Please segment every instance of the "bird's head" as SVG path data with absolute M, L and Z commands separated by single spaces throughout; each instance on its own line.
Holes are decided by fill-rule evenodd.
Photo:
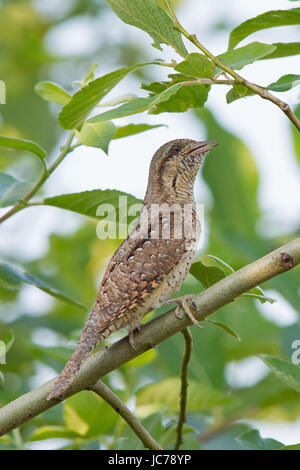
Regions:
M 168 142 L 159 148 L 153 157 L 150 166 L 148 185 L 145 198 L 145 202 L 159 202 L 163 201 L 178 202 L 191 202 L 193 199 L 193 188 L 195 180 L 201 164 L 206 154 L 219 143 L 213 140 L 201 142 L 189 139 L 177 139 Z

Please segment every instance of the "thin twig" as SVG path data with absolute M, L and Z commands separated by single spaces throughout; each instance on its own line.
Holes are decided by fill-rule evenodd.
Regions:
M 44 171 L 40 178 L 31 190 L 6 213 L 0 218 L 0 223 L 6 220 L 14 214 L 18 212 L 27 207 L 30 200 L 36 193 L 53 172 L 66 156 L 68 154 L 75 148 L 75 146 L 71 147 L 71 144 L 74 137 L 74 131 L 72 131 L 69 136 L 65 146 L 61 148 L 61 151 L 58 157 L 49 168 Z
M 244 86 L 262 98 L 272 102 L 282 110 L 298 130 L 300 131 L 300 122 L 287 103 L 282 101 L 265 89 L 245 79 L 241 76 L 231 67 L 225 64 L 208 50 L 197 38 L 195 34 L 190 34 L 181 24 L 176 16 L 169 0 L 165 0 L 165 4 L 174 22 L 173 28 L 182 34 L 199 49 L 218 67 L 235 79 L 235 84 L 243 85 Z
M 188 384 L 188 366 L 191 356 L 193 343 L 191 334 L 189 328 L 186 328 L 182 330 L 185 342 L 185 350 L 182 361 L 181 372 L 181 379 L 180 402 L 180 409 L 177 427 L 176 431 L 177 435 L 176 442 L 173 450 L 178 450 L 183 442 L 183 427 L 186 421 L 187 394 Z
M 162 448 L 155 440 L 151 435 L 144 427 L 141 423 L 120 399 L 117 395 L 114 394 L 110 388 L 106 386 L 100 379 L 97 383 L 87 388 L 93 391 L 103 399 L 124 419 L 146 448 L 148 448 L 151 450 L 162 450 Z
M 191 320 L 186 315 L 179 320 L 175 314 L 175 308 L 163 314 L 144 325 L 141 331 L 135 334 L 135 351 L 130 345 L 127 336 L 111 345 L 109 348 L 105 348 L 89 357 L 85 362 L 69 388 L 64 395 L 62 400 L 73 395 L 95 383 L 100 378 L 148 350 L 182 330 L 191 324 Z M 293 268 L 300 263 L 300 238 L 296 239 L 226 277 L 195 296 L 194 300 L 198 308 L 195 317 L 201 321 L 248 290 L 286 271 L 287 267 L 281 263 L 282 253 L 287 253 L 293 260 Z M 0 435 L 3 435 L 59 403 L 59 399 L 48 401 L 47 397 L 57 377 L 0 408 Z

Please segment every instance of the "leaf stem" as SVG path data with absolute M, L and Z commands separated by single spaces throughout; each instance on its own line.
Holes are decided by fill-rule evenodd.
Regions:
M 0 218 L 0 223 L 6 220 L 14 214 L 29 206 L 28 202 L 36 193 L 43 184 L 55 170 L 69 152 L 70 153 L 76 146 L 71 147 L 71 144 L 74 137 L 74 130 L 70 134 L 66 143 L 61 149 L 61 151 L 58 157 L 49 168 L 44 167 L 44 170 L 40 178 L 30 191 L 24 196 L 24 198 L 19 201 L 6 213 Z
M 225 64 L 208 50 L 197 38 L 196 34 L 190 34 L 181 24 L 176 16 L 169 0 L 165 0 L 165 4 L 168 10 L 168 11 L 174 22 L 173 28 L 179 31 L 183 35 L 199 49 L 203 52 L 203 54 L 211 60 L 215 65 L 234 78 L 234 83 L 244 86 L 262 98 L 270 101 L 281 109 L 298 130 L 300 131 L 300 122 L 288 104 L 279 99 L 265 89 L 247 80 L 241 76 L 231 67 Z
M 141 423 L 135 416 L 112 390 L 99 380 L 97 383 L 89 387 L 88 389 L 93 391 L 108 403 L 127 423 L 133 431 L 141 441 L 145 447 L 151 450 L 162 450 L 162 448 L 155 440 L 151 435 L 144 427 Z
M 185 350 L 182 361 L 181 372 L 181 379 L 180 402 L 180 408 L 178 422 L 176 431 L 177 435 L 176 444 L 175 442 L 174 450 L 178 450 L 183 442 L 183 427 L 186 421 L 187 394 L 188 384 L 188 366 L 191 356 L 193 344 L 192 340 L 192 336 L 188 327 L 182 330 L 185 342 Z

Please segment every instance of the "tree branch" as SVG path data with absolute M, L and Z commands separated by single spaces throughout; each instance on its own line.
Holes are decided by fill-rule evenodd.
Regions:
M 66 143 L 61 149 L 61 151 L 57 158 L 53 163 L 47 170 L 46 166 L 40 178 L 31 190 L 25 195 L 23 199 L 19 201 L 6 213 L 0 218 L 0 223 L 6 220 L 10 217 L 28 206 L 34 204 L 29 204 L 30 199 L 33 197 L 43 184 L 55 170 L 62 161 L 66 156 L 68 154 L 75 148 L 75 146 L 71 147 L 71 144 L 74 137 L 74 130 L 70 134 Z
M 188 385 L 188 366 L 191 356 L 193 343 L 192 336 L 188 327 L 182 330 L 185 342 L 185 350 L 182 362 L 181 373 L 181 379 L 180 402 L 180 409 L 177 428 L 176 430 L 177 434 L 176 442 L 173 450 L 178 450 L 183 442 L 183 427 L 186 420 L 187 393 Z
M 146 448 L 153 450 L 162 450 L 162 448 L 154 439 L 149 432 L 145 429 L 141 423 L 135 416 L 119 398 L 118 396 L 114 394 L 110 388 L 106 386 L 103 382 L 99 380 L 95 385 L 88 387 L 88 389 L 93 391 L 103 399 L 126 421 L 129 426 L 134 432 L 142 442 Z
M 208 50 L 197 38 L 195 34 L 190 34 L 181 24 L 176 16 L 169 0 L 165 0 L 165 4 L 174 22 L 173 28 L 178 31 L 183 35 L 199 49 L 218 67 L 234 78 L 234 83 L 244 86 L 262 98 L 272 102 L 282 110 L 293 124 L 300 132 L 300 122 L 287 103 L 279 99 L 265 89 L 245 79 L 240 75 L 231 67 L 225 64 Z
M 129 344 L 127 336 L 88 358 L 77 375 L 74 381 L 63 397 L 64 399 L 92 385 L 100 378 L 151 348 L 155 345 L 178 333 L 191 324 L 190 320 L 186 315 L 179 320 L 175 314 L 175 308 L 157 317 L 143 326 L 141 332 L 135 333 L 135 341 L 136 351 Z M 250 289 L 300 263 L 300 238 L 296 239 L 226 277 L 199 294 L 194 299 L 199 310 L 195 313 L 195 317 L 200 321 L 205 319 L 209 315 Z M 47 401 L 47 397 L 56 379 L 52 379 L 36 389 L 18 398 L 0 409 L 0 435 L 3 435 L 57 404 L 58 400 Z M 290 263 L 286 264 L 287 254 L 290 258 Z

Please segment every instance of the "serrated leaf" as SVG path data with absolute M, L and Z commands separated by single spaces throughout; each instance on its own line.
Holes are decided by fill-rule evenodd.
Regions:
M 37 94 L 42 98 L 47 101 L 53 102 L 59 104 L 65 105 L 71 100 L 72 96 L 62 87 L 54 82 L 50 81 L 40 81 L 35 85 L 34 89 Z
M 275 51 L 276 47 L 275 45 L 262 43 L 258 42 L 253 42 L 247 45 L 236 49 L 230 50 L 217 56 L 225 65 L 230 65 L 233 69 L 240 70 L 245 66 L 251 64 L 256 61 L 270 54 Z M 220 69 L 217 67 L 216 72 L 220 73 Z
M 272 356 L 262 355 L 260 357 L 271 370 L 275 373 L 278 378 L 295 390 L 300 393 L 300 370 L 299 366 L 294 364 L 290 361 L 284 360 L 280 358 Z
M 156 128 L 161 127 L 166 125 L 164 124 L 151 125 L 147 124 L 128 124 L 130 125 L 121 126 L 116 128 L 116 131 L 114 135 L 113 140 L 133 135 L 150 130 Z
M 239 335 L 230 327 L 222 322 L 205 319 L 207 320 L 204 320 L 218 327 L 224 331 L 228 334 L 233 337 L 239 342 L 241 341 L 241 339 Z
M 161 44 L 165 44 L 174 48 L 178 54 L 184 57 L 188 54 L 182 40 L 181 34 L 177 31 L 173 29 L 173 22 L 163 9 L 162 9 L 156 4 L 154 0 L 122 0 L 122 3 L 118 0 L 106 0 L 106 2 L 115 13 L 126 23 L 134 26 L 148 33 L 154 40 L 153 46 L 160 50 L 161 50 Z
M 32 186 L 32 182 L 26 182 L 20 181 L 10 175 L 0 172 L 0 207 L 6 207 L 14 204 L 24 197 L 28 192 Z
M 115 109 L 113 109 L 98 115 L 88 120 L 88 122 L 97 122 L 109 120 L 143 112 L 158 105 L 163 102 L 169 100 L 182 86 L 181 82 L 168 88 L 161 93 L 152 96 L 147 98 L 138 98 Z
M 46 156 L 46 151 L 38 144 L 30 140 L 12 137 L 0 135 L 0 146 L 5 147 L 14 148 L 28 151 L 34 154 L 40 158 L 40 159 L 44 160 Z
M 235 438 L 236 441 L 243 447 L 249 450 L 278 450 L 284 445 L 276 440 L 268 438 L 262 439 L 258 430 L 251 430 L 246 432 Z
M 209 287 L 224 278 L 225 274 L 223 270 L 218 267 L 214 266 L 208 266 L 200 261 L 196 261 L 198 262 L 193 263 L 190 269 L 190 273 L 200 282 L 205 289 Z
M 14 267 L 5 263 L 0 263 L 0 285 L 10 289 L 18 289 L 24 285 L 32 285 L 58 299 L 74 305 L 85 310 L 85 306 L 79 302 L 67 296 L 59 291 L 55 288 L 49 285 L 44 281 L 28 273 L 20 271 Z
M 267 86 L 267 88 L 273 91 L 282 92 L 288 91 L 289 90 L 294 87 L 299 85 L 300 83 L 300 75 L 290 74 L 288 74 L 281 77 L 275 82 L 274 82 Z
M 242 23 L 231 31 L 229 42 L 229 49 L 233 48 L 246 37 L 255 32 L 264 29 L 282 26 L 293 25 L 300 24 L 300 8 L 296 8 L 288 10 L 278 10 L 268 11 L 262 14 L 248 20 Z
M 61 126 L 66 129 L 80 128 L 91 111 L 104 96 L 109 92 L 124 78 L 130 73 L 144 66 L 158 62 L 148 62 L 146 63 L 138 64 L 116 70 L 96 79 L 91 81 L 72 96 L 72 98 L 69 103 L 64 106 L 59 115 L 59 122 Z
M 146 386 L 137 393 L 137 406 L 151 405 L 156 404 L 162 407 L 166 406 L 173 411 L 178 411 L 179 407 L 179 401 L 181 382 L 179 378 L 172 377 L 151 385 Z M 222 392 L 206 384 L 190 380 L 189 384 L 187 406 L 187 411 L 199 411 L 207 409 L 227 403 L 229 401 L 229 397 Z
M 196 53 L 190 53 L 184 61 L 180 62 L 176 67 L 175 65 L 175 70 L 183 74 L 198 78 L 203 78 L 212 76 L 215 69 L 215 64 L 202 54 Z
M 107 155 L 110 142 L 114 136 L 116 129 L 115 125 L 109 121 L 105 122 L 95 123 L 85 123 L 82 127 L 80 131 L 75 131 L 78 141 L 83 145 L 99 148 L 103 150 Z

